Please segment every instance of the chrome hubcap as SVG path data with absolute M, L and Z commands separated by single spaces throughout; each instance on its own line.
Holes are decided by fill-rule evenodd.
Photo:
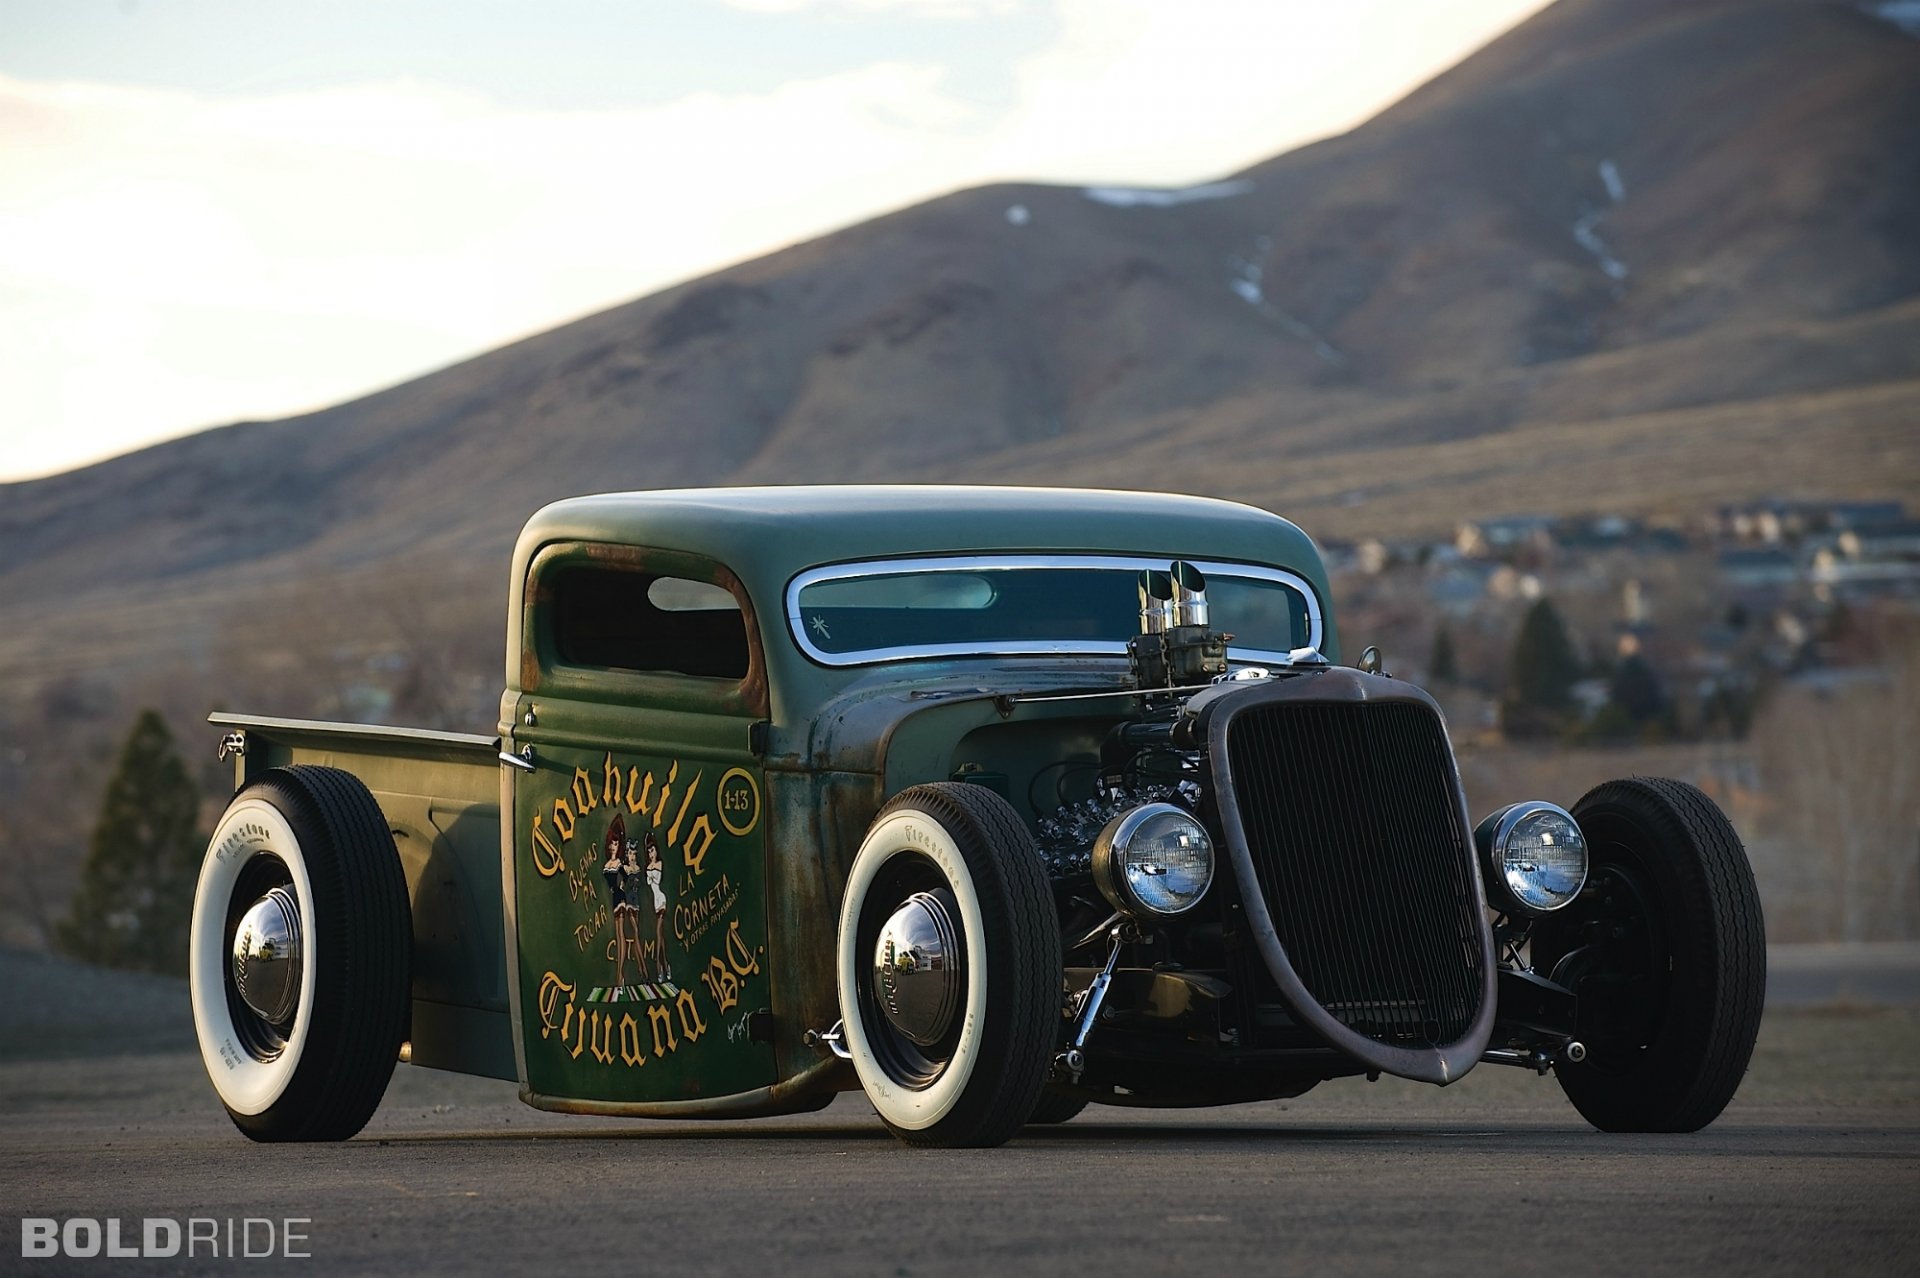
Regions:
M 965 990 L 964 958 L 954 917 L 958 910 L 951 892 L 941 889 L 912 895 L 886 920 L 878 933 L 873 959 L 874 987 L 882 1013 L 895 1030 L 918 1046 L 929 1047 L 941 1042 L 952 1027 Z
M 231 959 L 234 987 L 248 1008 L 270 1024 L 283 1025 L 291 1020 L 300 996 L 303 958 L 299 906 L 290 889 L 278 886 L 256 901 L 242 916 L 234 934 Z

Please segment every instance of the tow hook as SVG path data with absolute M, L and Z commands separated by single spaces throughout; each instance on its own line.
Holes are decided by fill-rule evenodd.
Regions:
M 805 1045 L 816 1050 L 824 1048 L 840 1060 L 851 1061 L 853 1056 L 844 1043 L 844 1020 L 837 1020 L 830 1029 L 822 1030 L 808 1029 L 802 1037 Z
M 1481 1057 L 1481 1062 L 1530 1068 L 1543 1076 L 1561 1063 L 1578 1064 L 1587 1059 L 1588 1051 L 1584 1044 L 1577 1040 L 1569 1040 L 1554 1050 L 1539 1048 L 1525 1050 L 1506 1048 L 1488 1049 Z

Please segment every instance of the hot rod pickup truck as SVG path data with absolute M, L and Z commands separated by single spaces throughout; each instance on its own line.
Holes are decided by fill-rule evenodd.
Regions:
M 1342 667 L 1322 558 L 1300 529 L 1273 514 L 1226 502 L 1140 493 L 946 487 L 781 487 L 593 495 L 542 509 L 520 535 L 508 581 L 505 690 L 492 736 L 217 715 L 238 788 L 206 851 L 192 914 L 192 1004 L 206 1071 L 236 1126 L 258 1141 L 347 1139 L 363 1127 L 399 1062 L 514 1080 L 530 1106 L 596 1115 L 732 1118 L 813 1110 L 858 1087 L 890 1130 L 912 1146 L 989 1146 L 1089 1105 L 1194 1106 L 1293 1096 L 1340 1076 L 1391 1074 L 1444 1086 L 1489 1061 L 1553 1074 L 1580 1115 L 1606 1131 L 1685 1131 L 1710 1123 L 1734 1095 L 1754 1046 L 1765 981 L 1762 919 L 1744 849 L 1726 818 L 1699 789 L 1668 779 L 1615 780 L 1571 804 L 1521 800 L 1472 821 L 1441 712 L 1428 693 L 1381 670 L 1376 649 Z

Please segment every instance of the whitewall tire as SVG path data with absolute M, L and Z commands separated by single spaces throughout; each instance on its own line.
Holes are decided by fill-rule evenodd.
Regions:
M 1026 1122 L 1041 1094 L 1060 1025 L 1061 960 L 1057 917 L 1049 886 L 1028 832 L 1006 800 L 978 785 L 943 783 L 910 788 L 881 809 L 853 861 L 841 912 L 836 962 L 846 1048 L 869 1101 L 889 1128 L 909 1145 L 980 1146 L 1001 1144 Z
M 235 796 L 215 829 L 199 875 L 192 912 L 189 976 L 195 1026 L 204 1064 L 218 1097 L 240 1131 L 262 1141 L 345 1139 L 357 1133 L 378 1106 L 407 1033 L 410 1007 L 411 922 L 405 879 L 384 816 L 370 793 L 352 775 L 334 769 L 302 766 L 266 772 Z

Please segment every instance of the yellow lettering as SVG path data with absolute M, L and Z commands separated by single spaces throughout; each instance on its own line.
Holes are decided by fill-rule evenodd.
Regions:
M 630 815 L 638 815 L 648 810 L 654 778 L 650 771 L 643 775 L 637 767 L 631 767 L 629 771 L 625 797 L 625 802 Z M 636 797 L 636 786 L 640 789 Z
M 610 807 L 619 799 L 621 792 L 619 768 L 614 764 L 610 751 L 605 756 L 603 767 L 603 784 L 601 798 L 602 804 Z
M 618 1042 L 620 1059 L 630 1067 L 643 1067 L 647 1060 L 640 1035 L 639 1024 L 630 1013 L 623 1013 L 618 1026 Z
M 603 1017 L 600 1012 L 596 1011 L 592 1015 L 592 1032 L 589 1039 L 589 1048 L 594 1059 L 605 1065 L 613 1064 L 614 1056 L 612 1037 L 615 1023 L 610 1013 Z
M 551 878 L 564 867 L 564 859 L 542 830 L 542 816 L 535 812 L 531 832 L 531 853 L 536 871 L 544 878 Z
M 579 816 L 583 818 L 597 806 L 591 776 L 583 767 L 576 767 L 571 788 L 574 804 Z
M 726 959 L 733 971 L 743 977 L 758 973 L 760 968 L 757 958 L 740 933 L 739 920 L 731 920 L 725 944 Z
M 575 986 L 563 981 L 553 971 L 547 971 L 542 978 L 537 994 L 537 1001 L 542 1023 L 542 1039 L 547 1038 L 557 1029 L 562 1027 L 553 1020 L 560 1009 L 561 1000 L 565 995 L 567 1010 L 570 1016 Z
M 700 974 L 718 1006 L 720 1012 L 725 1013 L 738 1003 L 739 981 L 734 972 L 717 957 L 709 961 L 708 969 Z
M 682 825 L 688 810 L 697 792 L 703 773 L 697 773 L 683 797 L 675 818 L 668 832 L 667 844 L 670 848 L 677 843 Z
M 696 1041 L 707 1027 L 699 1015 L 696 1002 L 691 990 L 684 989 L 679 992 L 674 1005 L 679 1014 L 681 1030 L 688 1041 Z
M 704 858 L 717 837 L 708 815 L 703 813 L 696 818 L 690 827 L 683 853 L 684 862 L 696 876 L 702 873 Z
M 674 785 L 677 780 L 678 764 L 676 760 L 671 766 L 666 783 L 662 787 L 657 806 L 652 815 L 651 824 L 657 828 L 664 819 L 664 813 Z
M 569 1048 L 571 1056 L 577 1058 L 581 1053 L 584 1043 L 584 1033 L 587 1021 L 584 1013 L 580 1013 L 570 998 L 565 1008 L 565 1015 L 559 1032 L 563 1047 L 568 1045 L 569 1032 L 573 1034 L 573 1041 Z
M 564 796 L 554 801 L 553 814 L 556 830 L 563 843 L 570 842 L 577 829 L 576 819 Z
M 677 1049 L 677 1041 L 674 1035 L 671 1010 L 665 1006 L 651 1005 L 647 1009 L 653 1042 L 653 1052 L 656 1057 L 663 1057 Z M 663 1044 L 662 1031 L 665 1035 Z

